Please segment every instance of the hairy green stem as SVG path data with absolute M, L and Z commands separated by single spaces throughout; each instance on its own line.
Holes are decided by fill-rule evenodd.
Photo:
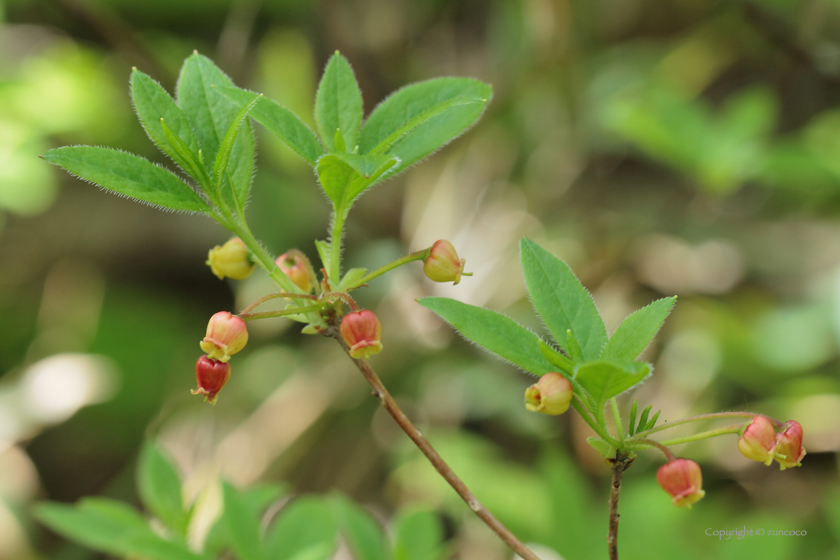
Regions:
M 296 285 L 279 269 L 274 260 L 256 239 L 247 227 L 241 226 L 234 226 L 231 230 L 242 240 L 257 260 L 257 261 L 266 271 L 271 279 L 288 293 L 301 294 L 300 288 Z
M 617 434 L 619 440 L 624 441 L 625 438 L 622 426 L 622 420 L 619 411 L 617 401 L 615 397 L 610 399 L 610 403 L 612 411 L 616 429 Z
M 278 311 L 272 311 L 252 313 L 245 313 L 239 314 L 239 318 L 245 321 L 294 315 L 320 311 L 325 307 L 325 303 L 320 303 L 314 305 L 287 309 Z
M 750 419 L 761 414 L 743 411 L 736 412 L 726 412 L 712 413 L 689 417 L 679 420 L 661 425 L 645 431 L 635 434 L 632 439 L 642 438 L 648 435 L 677 426 L 699 421 L 721 418 L 745 418 Z M 768 417 L 776 427 L 781 426 L 782 423 L 772 418 Z
M 347 294 L 343 292 L 331 292 L 323 295 L 322 297 L 324 301 L 328 301 L 341 300 L 353 311 L 359 311 L 360 308 L 353 298 Z
M 282 292 L 278 293 L 273 293 L 262 297 L 252 303 L 240 312 L 240 314 L 245 314 L 249 313 L 254 309 L 264 303 L 273 299 L 283 298 L 290 299 L 318 300 L 316 296 L 307 294 L 293 294 Z
M 274 260 L 256 239 L 245 224 L 228 228 L 242 240 L 272 280 L 286 292 L 293 294 L 302 294 L 302 290 L 284 274 L 276 264 Z M 295 313 L 286 313 L 279 315 L 251 314 L 252 318 L 261 318 L 276 317 L 301 313 L 308 313 L 307 320 L 313 324 L 326 325 L 318 312 L 322 310 L 324 306 L 320 305 L 309 308 L 301 308 Z
M 350 286 L 346 288 L 348 290 L 355 289 L 384 274 L 405 264 L 419 260 L 424 260 L 428 255 L 430 249 L 428 248 L 411 253 L 396 260 L 366 275 Z
M 728 434 L 739 433 L 743 427 L 743 423 L 741 423 L 702 432 L 689 436 L 662 441 L 658 443 L 664 446 L 669 446 L 692 442 Z M 632 448 L 647 448 L 651 447 L 649 440 L 643 441 L 640 439 L 634 438 L 625 442 Z
M 346 218 L 346 212 L 342 209 L 336 207 L 334 211 L 334 219 L 332 227 L 332 231 L 330 241 L 330 256 L 329 279 L 336 287 L 340 281 L 340 270 L 341 272 L 340 262 L 341 254 L 340 254 L 344 223 Z
M 576 394 L 572 402 L 572 406 L 590 427 L 605 441 L 617 449 L 622 447 L 622 443 L 616 440 L 600 425 L 591 417 L 579 400 Z

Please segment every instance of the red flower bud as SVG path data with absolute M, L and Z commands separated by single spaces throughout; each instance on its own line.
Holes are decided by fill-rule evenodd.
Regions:
M 227 362 L 232 355 L 240 351 L 246 344 L 248 340 L 248 334 L 245 322 L 241 319 L 232 315 L 228 312 L 218 312 L 212 316 L 207 326 L 206 335 L 200 344 L 201 349 L 208 354 L 210 358 L 222 362 Z
M 237 280 L 245 279 L 254 271 L 254 265 L 248 257 L 248 249 L 242 240 L 238 238 L 233 238 L 227 242 L 222 246 L 217 246 L 210 250 L 206 264 L 211 267 L 211 271 L 221 280 L 227 277 Z
M 231 369 L 230 364 L 217 361 L 205 356 L 201 356 L 197 361 L 195 367 L 198 389 L 190 391 L 193 394 L 201 394 L 205 396 L 205 401 L 211 404 L 215 404 L 218 392 L 222 389 L 229 378 Z
M 776 447 L 775 456 L 780 466 L 781 470 L 798 466 L 801 466 L 801 461 L 807 453 L 802 446 L 803 430 L 799 423 L 791 420 L 787 422 L 783 425 L 781 430 L 776 436 Z
M 767 417 L 761 416 L 756 416 L 746 427 L 738 441 L 738 447 L 741 453 L 749 459 L 756 461 L 763 462 L 769 466 L 772 462 L 774 458 L 776 449 L 776 439 L 775 428 L 773 424 Z
M 569 380 L 559 373 L 551 372 L 543 375 L 538 382 L 527 389 L 525 393 L 526 408 L 530 411 L 551 415 L 558 415 L 567 411 L 573 396 L 573 389 Z
M 690 509 L 691 505 L 703 498 L 705 493 L 702 489 L 702 475 L 699 465 L 693 461 L 681 458 L 669 462 L 659 468 L 657 474 L 657 480 L 661 487 L 672 497 L 674 505 L 681 507 L 685 506 Z
M 311 292 L 312 286 L 312 280 L 305 264 L 301 258 L 295 255 L 289 255 L 289 253 L 285 253 L 278 257 L 275 262 L 282 272 L 296 285 L 305 293 Z
M 465 259 L 460 259 L 453 246 L 449 241 L 443 240 L 438 240 L 432 246 L 424 262 L 424 271 L 428 278 L 436 282 L 451 282 L 455 285 L 459 284 L 465 265 Z
M 382 330 L 380 322 L 374 313 L 368 310 L 361 310 L 352 312 L 344 316 L 340 328 L 341 334 L 345 342 L 350 348 L 350 356 L 357 359 L 367 358 L 372 355 L 378 353 L 382 350 L 381 337 Z

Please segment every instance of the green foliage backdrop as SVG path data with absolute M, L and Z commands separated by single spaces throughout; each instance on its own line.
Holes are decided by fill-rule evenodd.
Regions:
M 659 458 L 644 453 L 626 474 L 621 501 L 623 553 L 633 557 L 789 560 L 840 558 L 840 355 L 840 101 L 840 7 L 833 1 L 711 2 L 633 0 L 257 1 L 0 0 L 0 451 L 0 559 L 94 559 L 94 553 L 57 535 L 35 520 L 36 515 L 59 533 L 65 509 L 34 509 L 35 501 L 83 502 L 86 515 L 138 527 L 139 510 L 180 531 L 184 504 L 234 504 L 252 524 L 220 530 L 263 533 L 262 546 L 277 558 L 317 558 L 325 534 L 303 533 L 296 526 L 335 526 L 351 550 L 376 559 L 510 558 L 396 429 L 340 351 L 283 323 L 253 324 L 252 337 L 216 407 L 209 408 L 188 393 L 207 317 L 220 309 L 237 311 L 270 288 L 256 276 L 240 283 L 220 283 L 203 264 L 208 249 L 229 237 L 220 226 L 189 213 L 166 213 L 103 194 L 36 158 L 63 145 L 118 146 L 145 159 L 132 160 L 150 180 L 165 184 L 172 199 L 146 201 L 202 211 L 178 180 L 155 165 L 167 162 L 146 137 L 167 139 L 141 98 L 155 104 L 173 134 L 189 145 L 192 140 L 157 86 L 175 93 L 180 63 L 195 50 L 213 59 L 240 86 L 264 94 L 300 116 L 302 122 L 264 98 L 252 108 L 257 144 L 229 148 L 256 152 L 259 166 L 249 198 L 249 222 L 274 255 L 296 247 L 315 258 L 310 239 L 323 237 L 330 211 L 309 166 L 322 154 L 309 131 L 355 130 L 361 114 L 377 116 L 343 142 L 373 156 L 321 162 L 336 168 L 382 165 L 377 147 L 390 146 L 402 173 L 357 201 L 347 224 L 347 267 L 388 261 L 447 237 L 475 274 L 454 287 L 431 284 L 412 267 L 355 293 L 382 319 L 384 352 L 372 360 L 394 395 L 492 512 L 546 558 L 604 559 L 608 470 L 586 440 L 593 433 L 570 415 L 552 419 L 525 412 L 521 395 L 532 380 L 510 363 L 548 372 L 552 362 L 513 343 L 494 359 L 457 336 L 438 314 L 468 335 L 470 305 L 493 309 L 499 340 L 472 340 L 482 346 L 534 338 L 562 340 L 571 327 L 585 355 L 591 358 L 631 312 L 657 300 L 609 350 L 617 355 L 642 351 L 675 294 L 679 298 L 661 332 L 640 356 L 657 370 L 633 395 L 662 413 L 657 422 L 712 410 L 749 409 L 802 422 L 808 454 L 802 468 L 780 473 L 741 458 L 731 437 L 678 448 L 702 465 L 707 497 L 690 512 L 675 509 L 653 479 Z M 603 317 L 603 326 L 574 313 L 535 317 L 524 288 L 541 260 L 535 247 L 523 277 L 518 242 L 525 236 L 570 263 Z M 418 80 L 451 116 L 453 130 L 486 109 L 480 124 L 421 166 L 411 164 L 436 148 L 428 142 L 401 142 L 392 113 L 424 120 L 394 90 Z M 348 57 L 364 95 L 350 107 L 336 106 L 317 81 L 325 67 L 336 89 L 349 81 L 335 50 Z M 706 531 L 742 529 L 807 530 L 807 537 L 711 538 Z M 328 197 L 348 209 L 357 193 L 345 184 Z M 285 497 L 296 498 L 270 521 L 256 516 Z M 220 179 L 240 194 L 250 169 Z M 212 547 L 221 537 L 195 531 L 179 554 L 196 538 Z M 246 91 L 222 86 L 217 94 L 241 103 Z M 470 76 L 493 85 L 493 101 L 477 81 L 437 76 Z M 530 294 L 538 308 L 551 307 L 551 294 Z M 213 116 L 213 107 L 191 107 L 190 117 Z M 149 438 L 160 443 L 163 456 L 142 447 Z M 236 535 L 247 559 L 254 540 Z M 127 153 L 102 150 L 97 157 L 126 159 Z M 263 127 L 295 140 L 285 145 Z M 172 499 L 181 475 L 181 501 Z M 131 542 L 144 546 L 140 528 Z

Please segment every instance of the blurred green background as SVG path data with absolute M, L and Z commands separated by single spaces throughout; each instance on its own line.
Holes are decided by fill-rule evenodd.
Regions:
M 585 441 L 589 430 L 576 416 L 544 417 L 525 412 L 521 395 L 532 379 L 467 344 L 414 299 L 434 293 L 497 309 L 542 332 L 526 298 L 516 251 L 524 234 L 566 259 L 592 293 L 610 330 L 635 308 L 664 295 L 680 295 L 679 303 L 647 354 L 657 371 L 634 395 L 670 420 L 697 413 L 744 409 L 802 422 L 808 454 L 802 468 L 782 472 L 742 458 L 732 436 L 674 449 L 702 464 L 707 497 L 691 511 L 677 510 L 654 480 L 660 457 L 645 452 L 625 476 L 620 543 L 624 558 L 840 559 L 840 221 L 840 2 L 649 0 L 364 0 L 308 2 L 293 0 L 0 0 L 0 559 L 101 558 L 48 532 L 27 515 L 32 502 L 102 495 L 138 503 L 133 473 L 143 437 L 156 438 L 178 462 L 193 497 L 220 474 L 240 485 L 282 480 L 296 493 L 341 491 L 373 510 L 384 523 L 408 503 L 436 509 L 446 525 L 450 556 L 468 560 L 510 559 L 510 554 L 436 475 L 384 412 L 338 346 L 280 320 L 251 324 L 251 343 L 233 362 L 233 376 L 215 408 L 188 394 L 207 318 L 217 310 L 238 310 L 272 287 L 259 273 L 240 283 L 221 284 L 204 265 L 207 249 L 228 239 L 227 232 L 206 218 L 165 213 L 99 192 L 37 159 L 49 147 L 81 143 L 116 146 L 164 163 L 134 117 L 127 90 L 130 68 L 136 65 L 172 91 L 181 61 L 195 49 L 213 58 L 239 85 L 264 92 L 312 122 L 312 100 L 322 66 L 336 48 L 353 63 L 369 111 L 392 90 L 413 81 L 444 75 L 473 76 L 494 84 L 495 98 L 478 126 L 431 159 L 361 198 L 348 222 L 346 265 L 373 268 L 443 237 L 452 241 L 475 275 L 455 287 L 431 284 L 418 266 L 403 268 L 357 293 L 361 304 L 376 310 L 384 326 L 384 352 L 371 360 L 400 403 L 490 509 L 547 560 L 606 559 L 608 469 Z M 295 246 L 315 258 L 313 239 L 326 237 L 328 207 L 308 166 L 259 128 L 259 168 L 248 214 L 255 232 L 276 255 Z M 807 530 L 807 536 L 716 540 L 706 530 Z

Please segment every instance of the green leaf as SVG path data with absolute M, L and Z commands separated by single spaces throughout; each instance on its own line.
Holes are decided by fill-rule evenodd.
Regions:
M 188 151 L 194 154 L 198 154 L 199 146 L 187 117 L 170 96 L 160 85 L 149 76 L 135 68 L 132 72 L 130 82 L 132 100 L 139 119 L 151 140 L 180 167 L 191 174 L 192 162 L 183 154 L 167 139 L 161 124 L 162 118 L 172 132 L 186 145 Z M 200 177 L 193 175 L 196 180 Z
M 487 99 L 476 97 L 469 97 L 465 96 L 453 98 L 437 104 L 423 111 L 409 120 L 399 128 L 383 139 L 375 146 L 370 150 L 369 154 L 383 154 L 388 152 L 392 146 L 419 127 L 433 118 L 438 116 L 453 108 L 468 105 L 479 105 L 483 108 L 487 104 Z
M 617 362 L 600 360 L 582 363 L 576 367 L 575 380 L 592 396 L 595 401 L 597 411 L 603 410 L 604 403 L 609 399 L 625 391 L 644 380 L 651 372 L 650 364 L 639 362 Z
M 648 405 L 643 411 L 641 415 L 639 420 L 637 432 L 644 431 L 644 427 L 647 425 L 649 415 L 652 409 L 652 405 Z
M 332 502 L 333 512 L 339 523 L 340 529 L 352 553 L 354 560 L 390 560 L 391 556 L 381 525 L 367 512 L 348 499 L 337 495 Z
M 222 519 L 226 526 L 231 539 L 230 546 L 240 560 L 266 560 L 260 544 L 260 531 L 258 521 L 236 489 L 225 481 L 223 485 L 224 505 L 224 511 Z
M 614 448 L 608 443 L 601 439 L 597 437 L 588 437 L 586 440 L 588 444 L 594 448 L 602 457 L 606 458 L 610 458 L 614 453 Z
M 574 372 L 574 364 L 572 360 L 553 348 L 542 340 L 539 340 L 539 346 L 541 351 L 546 360 L 556 367 L 561 371 L 566 373 L 571 376 Z
M 185 171 L 195 179 L 202 187 L 208 190 L 212 188 L 212 184 L 204 166 L 200 159 L 200 154 L 192 152 L 189 147 L 181 138 L 176 135 L 166 123 L 164 119 L 160 119 L 160 124 L 163 134 L 170 147 L 183 161 L 186 166 Z
M 647 306 L 636 311 L 625 319 L 606 344 L 601 357 L 602 359 L 635 360 L 649 344 L 661 327 L 676 302 L 677 297 L 673 296 L 655 301 Z
M 324 150 L 314 132 L 291 111 L 271 100 L 262 97 L 252 111 L 251 116 L 282 141 L 293 151 L 309 163 L 314 166 L 319 158 L 324 154 Z M 253 92 L 234 87 L 217 87 L 218 91 L 237 106 L 243 106 L 252 98 Z
M 88 547 L 117 555 L 124 555 L 129 553 L 126 540 L 128 536 L 147 529 L 145 522 L 138 513 L 124 504 L 108 500 L 87 498 L 82 500 L 76 507 L 62 504 L 45 503 L 37 505 L 34 510 L 35 517 L 49 528 L 63 536 L 78 542 Z
M 327 148 L 328 152 L 336 151 L 335 142 L 336 132 L 340 131 L 347 148 L 352 152 L 356 145 L 362 118 L 362 96 L 353 71 L 348 61 L 337 50 L 327 64 L 320 82 L 316 96 L 315 109 L 316 124 L 323 143 Z
M 215 159 L 223 138 L 240 106 L 226 101 L 214 87 L 234 87 L 233 82 L 208 58 L 195 52 L 184 61 L 177 83 L 177 103 L 189 119 L 201 147 L 205 163 L 212 165 Z
M 195 191 L 175 175 L 165 169 L 137 156 L 114 149 L 86 146 L 70 146 L 50 150 L 41 156 L 45 160 L 66 170 L 75 176 L 118 194 L 162 208 L 182 211 L 209 212 L 210 208 Z
M 324 269 L 328 271 L 330 270 L 331 259 L 330 258 L 330 246 L 329 242 L 322 240 L 316 240 L 315 243 L 318 254 Z M 333 286 L 337 287 L 337 285 L 332 279 L 328 279 Z
M 324 558 L 329 558 L 336 546 L 338 527 L 332 511 L 323 499 L 315 497 L 303 497 L 295 500 L 282 511 L 266 537 L 266 549 L 268 557 L 274 560 L 292 560 L 304 552 L 314 550 L 309 554 L 317 555 L 317 551 L 326 551 Z
M 111 500 L 96 498 L 82 499 L 76 507 L 60 504 L 38 504 L 34 511 L 34 516 L 51 529 L 62 535 L 88 547 L 117 556 L 128 556 L 154 560 L 202 560 L 201 556 L 195 554 L 188 550 L 185 545 L 165 540 L 153 533 L 141 515 L 125 504 Z
M 582 351 L 576 337 L 571 329 L 567 329 L 566 334 L 567 349 L 570 357 L 574 363 L 579 363 L 585 361 Z
M 354 268 L 347 271 L 339 284 L 338 291 L 345 291 L 347 287 L 352 285 L 364 277 L 368 273 L 367 269 L 363 268 Z
M 141 451 L 138 469 L 138 491 L 143 502 L 150 512 L 177 532 L 185 533 L 189 518 L 183 506 L 180 477 L 171 462 L 158 447 L 151 442 L 147 442 Z
M 206 560 L 206 558 L 192 552 L 183 544 L 165 540 L 151 532 L 138 534 L 127 537 L 127 545 L 131 551 L 128 555 L 132 558 L 139 558 L 151 560 Z
M 383 153 L 399 157 L 402 163 L 400 170 L 404 170 L 447 144 L 470 128 L 481 116 L 492 96 L 492 87 L 478 80 L 467 78 L 439 78 L 409 85 L 396 91 L 378 105 L 363 125 L 359 140 L 359 153 Z
M 290 558 L 290 560 L 329 560 L 332 556 L 335 548 L 325 545 L 316 545 L 300 551 Z
M 177 103 L 190 120 L 202 151 L 203 160 L 208 174 L 212 174 L 215 161 L 225 135 L 242 107 L 229 101 L 218 90 L 222 87 L 234 87 L 233 82 L 208 58 L 196 52 L 185 60 L 177 84 Z M 240 194 L 249 190 L 253 175 L 255 152 L 255 145 L 250 123 L 246 121 L 233 146 L 225 180 L 231 184 L 222 190 L 237 193 L 236 201 L 240 201 Z M 225 198 L 230 205 L 234 200 L 229 196 Z
M 662 411 L 658 411 L 650 420 L 645 426 L 642 431 L 651 429 L 655 426 L 658 419 Z
M 637 398 L 633 403 L 631 407 L 628 428 L 629 435 L 634 435 L 636 428 L 637 411 L 638 403 Z
M 408 510 L 400 514 L 394 523 L 394 560 L 435 560 L 441 557 L 442 549 L 443 532 L 439 518 L 434 512 L 426 510 Z
M 537 335 L 497 312 L 463 303 L 453 299 L 438 297 L 428 297 L 417 300 L 420 304 L 438 315 L 453 326 L 462 336 L 507 361 L 533 374 L 540 375 L 555 370 L 554 366 L 546 360 L 539 348 L 540 339 Z
M 521 242 L 521 258 L 526 284 L 535 309 L 556 341 L 564 348 L 568 348 L 566 330 L 572 330 L 586 360 L 594 360 L 598 358 L 607 340 L 606 328 L 589 293 L 581 284 L 570 268 L 561 260 L 530 240 L 523 238 Z
M 388 172 L 400 162 L 397 158 L 386 156 L 363 156 L 352 154 L 329 154 L 320 158 L 317 167 L 319 182 L 327 195 L 333 203 L 337 213 L 346 213 L 352 205 L 353 201 L 365 190 L 382 178 Z
M 245 122 L 249 113 L 259 100 L 260 96 L 256 96 L 248 103 L 240 108 L 231 123 L 222 141 L 213 166 L 213 179 L 217 192 L 221 192 L 223 180 L 227 171 L 240 130 Z M 247 199 L 251 182 L 250 178 L 246 181 L 236 180 L 232 177 L 228 178 L 234 189 L 233 196 L 239 208 L 243 210 Z M 240 157 L 248 157 L 247 147 L 242 143 Z M 245 135 L 252 134 L 248 128 Z M 250 160 L 253 165 L 253 153 Z
M 239 494 L 242 501 L 250 513 L 254 517 L 261 517 L 263 513 L 268 507 L 282 498 L 288 493 L 288 489 L 285 484 L 277 483 L 261 483 L 242 490 Z

